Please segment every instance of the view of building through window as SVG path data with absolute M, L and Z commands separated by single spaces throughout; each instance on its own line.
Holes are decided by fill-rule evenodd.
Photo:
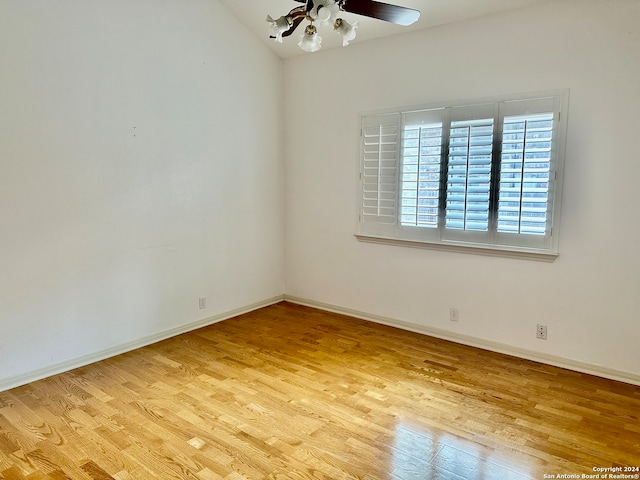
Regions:
M 484 231 L 489 229 L 492 188 L 492 168 L 497 170 L 497 231 L 524 234 L 544 234 L 546 228 L 549 191 L 553 113 L 546 114 L 514 116 L 505 118 L 502 128 L 500 161 L 494 164 L 493 152 L 494 138 L 494 122 L 492 118 L 468 121 L 451 122 L 449 129 L 448 156 L 443 153 L 443 124 L 439 123 L 404 127 L 402 139 L 402 173 L 400 219 L 402 225 L 435 228 L 439 227 L 442 190 L 446 191 L 444 209 L 445 228 Z

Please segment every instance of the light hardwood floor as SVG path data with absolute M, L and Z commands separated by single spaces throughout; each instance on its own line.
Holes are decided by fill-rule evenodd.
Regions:
M 0 480 L 114 479 L 119 480 L 174 479 L 411 479 L 541 479 L 569 475 L 594 474 L 594 467 L 640 467 L 640 388 L 464 346 L 339 315 L 282 302 L 121 356 L 0 393 Z

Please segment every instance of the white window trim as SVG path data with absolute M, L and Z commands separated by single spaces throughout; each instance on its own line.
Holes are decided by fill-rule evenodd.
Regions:
M 560 216 L 564 170 L 564 158 L 568 115 L 569 89 L 556 90 L 524 94 L 431 104 L 365 112 L 360 115 L 361 141 L 359 164 L 358 212 L 356 220 L 356 231 L 355 236 L 359 241 L 432 249 L 496 256 L 547 261 L 554 261 L 559 255 Z M 404 115 L 423 110 L 433 110 L 491 103 L 504 103 L 556 97 L 559 116 L 555 130 L 554 146 L 555 154 L 554 162 L 555 176 L 551 181 L 553 186 L 549 200 L 551 218 L 549 244 L 544 248 L 531 248 L 524 246 L 513 246 L 486 244 L 476 244 L 469 241 L 457 240 L 429 239 L 428 235 L 416 239 L 401 233 L 403 228 L 400 224 L 400 177 L 396 181 L 396 197 L 395 201 L 396 219 L 392 225 L 384 226 L 378 231 L 373 231 L 363 228 L 362 218 L 364 199 L 364 120 L 369 117 L 384 115 L 397 115 L 400 119 Z M 401 156 L 399 139 L 396 153 L 397 175 L 401 175 Z M 398 136 L 402 135 L 402 120 L 398 124 Z M 498 118 L 502 119 L 503 113 Z

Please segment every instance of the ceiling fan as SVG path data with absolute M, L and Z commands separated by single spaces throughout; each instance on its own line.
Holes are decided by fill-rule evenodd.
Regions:
M 343 47 L 355 38 L 358 21 L 351 24 L 338 16 L 341 11 L 365 16 L 405 26 L 411 25 L 419 19 L 420 12 L 414 9 L 380 2 L 373 0 L 293 0 L 306 5 L 294 8 L 286 15 L 274 20 L 271 16 L 267 16 L 267 21 L 270 25 L 270 37 L 281 43 L 284 36 L 289 37 L 305 19 L 310 22 L 305 29 L 305 33 L 301 36 L 298 44 L 303 51 L 314 52 L 320 49 L 322 38 L 318 33 L 314 23 L 333 25 L 334 29 L 343 36 Z

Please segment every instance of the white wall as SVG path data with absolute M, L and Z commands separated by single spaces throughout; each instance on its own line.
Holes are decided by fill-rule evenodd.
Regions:
M 227 9 L 210 0 L 29 0 L 2 0 L 0 10 L 0 385 L 69 362 L 277 296 L 283 293 L 282 62 L 240 26 Z M 197 309 L 200 295 L 208 298 L 207 310 Z
M 375 315 L 511 347 L 602 367 L 640 378 L 640 223 L 638 219 L 638 184 L 640 161 L 637 151 L 640 63 L 640 3 L 635 0 L 562 0 L 531 8 L 360 44 L 335 51 L 324 51 L 285 61 L 286 229 L 286 293 L 299 299 Z M 355 239 L 359 114 L 364 111 L 440 101 L 537 91 L 570 87 L 570 110 L 559 259 L 552 263 L 362 243 Z M 548 324 L 548 341 L 535 339 L 536 322 Z M 449 307 L 459 307 L 460 323 L 449 322 Z

